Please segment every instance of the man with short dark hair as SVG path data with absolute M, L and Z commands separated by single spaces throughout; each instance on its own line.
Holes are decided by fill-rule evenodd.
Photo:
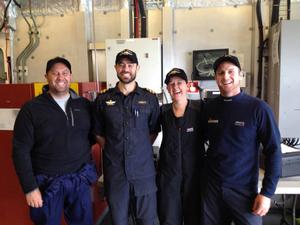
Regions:
M 157 98 L 154 94 L 143 88 L 139 87 L 135 79 L 139 68 L 137 56 L 134 52 L 128 49 L 125 49 L 117 54 L 115 64 L 115 68 L 119 81 L 116 86 L 100 94 L 96 100 L 95 117 L 96 124 L 95 129 L 97 140 L 103 148 L 104 174 L 104 182 L 105 190 L 112 217 L 112 221 L 114 225 L 127 225 L 129 211 L 134 217 L 138 225 L 153 225 L 157 216 L 156 197 L 155 169 L 153 157 L 152 144 L 160 130 L 158 119 L 159 117 L 159 107 Z
M 72 75 L 71 64 L 64 58 L 56 57 L 47 62 L 45 77 L 49 83 L 43 87 L 43 93 L 25 104 L 21 109 L 17 117 L 14 128 L 13 145 L 13 162 L 28 204 L 30 207 L 30 215 L 33 222 L 40 225 L 55 225 L 60 224 L 63 210 L 68 225 L 82 224 L 87 225 L 92 225 L 93 221 L 91 199 L 90 186 L 97 178 L 95 167 L 91 159 L 91 145 L 94 140 L 91 130 L 92 128 L 91 106 L 89 101 L 76 95 L 74 91 L 70 89 L 71 75 Z
M 262 224 L 262 216 L 266 215 L 270 207 L 271 198 L 275 191 L 277 183 L 281 173 L 281 157 L 280 134 L 271 109 L 265 102 L 256 98 L 252 97 L 241 91 L 240 86 L 240 81 L 242 76 L 241 67 L 237 57 L 229 55 L 220 57 L 216 60 L 213 66 L 215 73 L 215 79 L 220 91 L 220 96 L 213 99 L 205 105 L 203 113 L 203 123 L 205 139 L 209 142 L 207 153 L 207 181 L 203 193 L 203 224 L 208 225 L 213 225 L 230 224 L 233 220 L 236 224 L 243 225 L 258 225 Z M 259 152 L 260 144 L 262 144 L 266 167 L 261 190 L 258 194 L 259 156 Z

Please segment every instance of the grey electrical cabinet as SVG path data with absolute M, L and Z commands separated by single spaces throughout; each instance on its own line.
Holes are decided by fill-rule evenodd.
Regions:
M 299 138 L 300 136 L 300 74 L 299 70 L 300 64 L 300 20 L 284 20 L 271 27 L 269 38 L 269 70 L 267 86 L 267 101 L 271 106 L 276 116 L 281 134 L 282 138 Z

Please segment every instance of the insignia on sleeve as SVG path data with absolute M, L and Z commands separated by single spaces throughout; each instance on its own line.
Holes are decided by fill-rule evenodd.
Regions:
M 100 94 L 102 94 L 108 91 L 108 89 L 102 89 L 100 92 Z
M 155 95 L 156 93 L 152 90 L 148 88 L 144 88 L 145 90 Z

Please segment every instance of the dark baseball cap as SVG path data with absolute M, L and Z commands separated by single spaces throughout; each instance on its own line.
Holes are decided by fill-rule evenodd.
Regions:
M 188 81 L 187 76 L 184 70 L 179 68 L 173 68 L 172 70 L 167 73 L 164 83 L 168 85 L 168 82 L 169 84 L 171 78 L 174 77 L 178 77 L 186 81 L 184 82 L 187 82 Z
M 123 50 L 117 54 L 115 62 L 115 64 L 119 64 L 120 63 L 122 59 L 126 58 L 133 63 L 134 63 L 138 64 L 138 60 L 135 52 L 132 51 L 128 49 L 125 49 Z
M 72 73 L 71 69 L 71 65 L 69 61 L 67 59 L 60 57 L 55 57 L 55 58 L 48 60 L 46 68 L 46 73 L 48 73 L 52 68 L 55 64 L 60 63 L 64 64 L 70 71 Z
M 238 58 L 235 56 L 229 55 L 225 55 L 220 57 L 214 62 L 213 67 L 215 74 L 217 70 L 220 65 L 224 62 L 229 62 L 235 65 L 236 66 L 241 70 L 241 68 Z

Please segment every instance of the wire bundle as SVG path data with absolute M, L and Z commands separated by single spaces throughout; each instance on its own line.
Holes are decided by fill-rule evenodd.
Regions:
M 300 144 L 300 139 L 298 138 L 283 138 L 282 141 L 282 143 L 288 146 L 293 147 L 299 148 Z

